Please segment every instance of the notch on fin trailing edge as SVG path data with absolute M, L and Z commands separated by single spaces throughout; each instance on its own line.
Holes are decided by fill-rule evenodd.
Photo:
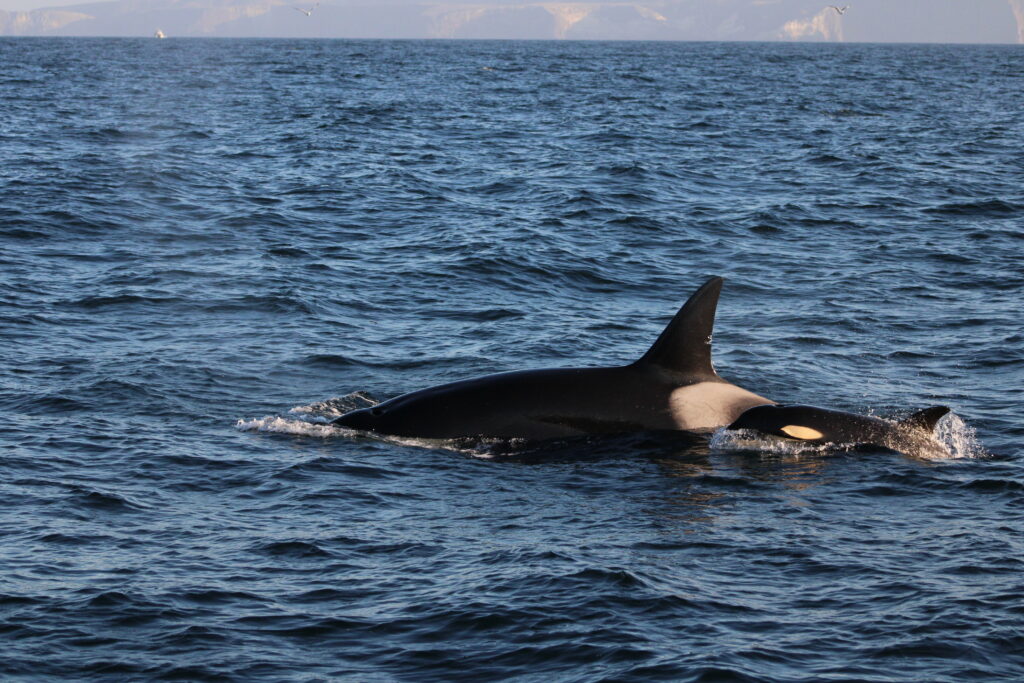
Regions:
M 674 372 L 712 377 L 717 377 L 711 358 L 711 339 L 718 300 L 724 280 L 720 277 L 712 277 L 692 295 L 677 313 L 648 351 L 634 365 L 653 365 Z
M 950 412 L 950 408 L 943 406 L 936 406 L 917 411 L 901 421 L 902 425 L 932 432 L 940 419 Z

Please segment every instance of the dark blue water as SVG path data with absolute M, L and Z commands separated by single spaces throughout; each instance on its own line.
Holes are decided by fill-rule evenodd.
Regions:
M 1009 680 L 1024 677 L 1024 330 L 1024 55 L 1018 47 L 716 44 L 5 39 L 0 44 L 0 668 L 3 678 L 252 680 Z M 338 410 L 450 380 L 518 368 L 626 364 L 644 352 L 683 299 L 714 273 L 727 277 L 714 340 L 721 375 L 767 397 L 889 416 L 940 403 L 956 411 L 942 426 L 951 457 L 924 461 L 885 451 L 744 450 L 727 441 L 643 436 L 586 442 L 508 457 L 355 438 L 323 425 Z

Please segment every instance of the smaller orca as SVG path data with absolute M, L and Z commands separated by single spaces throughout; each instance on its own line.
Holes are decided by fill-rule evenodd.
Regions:
M 833 444 L 878 446 L 909 455 L 949 456 L 948 452 L 933 435 L 938 421 L 950 411 L 949 407 L 937 406 L 919 411 L 902 420 L 893 422 L 874 417 L 803 405 L 785 405 L 771 404 L 753 407 L 744 412 L 725 429 L 732 430 L 751 430 L 764 434 L 815 444 Z

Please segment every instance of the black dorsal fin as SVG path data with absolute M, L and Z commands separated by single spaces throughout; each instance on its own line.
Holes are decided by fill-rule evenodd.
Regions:
M 950 412 L 950 408 L 943 406 L 936 406 L 917 411 L 901 421 L 902 425 L 932 432 L 940 419 Z
M 717 377 L 711 361 L 711 339 L 718 300 L 724 280 L 720 277 L 712 277 L 692 295 L 677 313 L 648 351 L 635 365 L 654 365 L 669 371 L 702 376 Z

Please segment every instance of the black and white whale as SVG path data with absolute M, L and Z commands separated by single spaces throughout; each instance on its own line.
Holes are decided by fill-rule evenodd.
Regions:
M 934 432 L 937 422 L 951 410 L 946 406 L 936 406 L 919 411 L 900 421 L 889 421 L 874 417 L 804 405 L 783 405 L 773 404 L 753 407 L 742 414 L 728 426 L 728 430 L 750 430 L 760 433 L 815 444 L 829 444 L 853 446 L 878 446 L 909 455 L 934 456 L 948 456 L 949 452 L 935 439 Z
M 515 371 L 459 381 L 406 394 L 368 408 L 351 411 L 333 421 L 336 426 L 383 435 L 429 439 L 485 438 L 535 440 L 659 430 L 709 431 L 731 423 L 750 407 L 772 402 L 724 380 L 714 370 L 711 357 L 711 335 L 723 278 L 713 277 L 689 298 L 651 347 L 639 360 L 624 366 L 597 368 L 570 368 Z

